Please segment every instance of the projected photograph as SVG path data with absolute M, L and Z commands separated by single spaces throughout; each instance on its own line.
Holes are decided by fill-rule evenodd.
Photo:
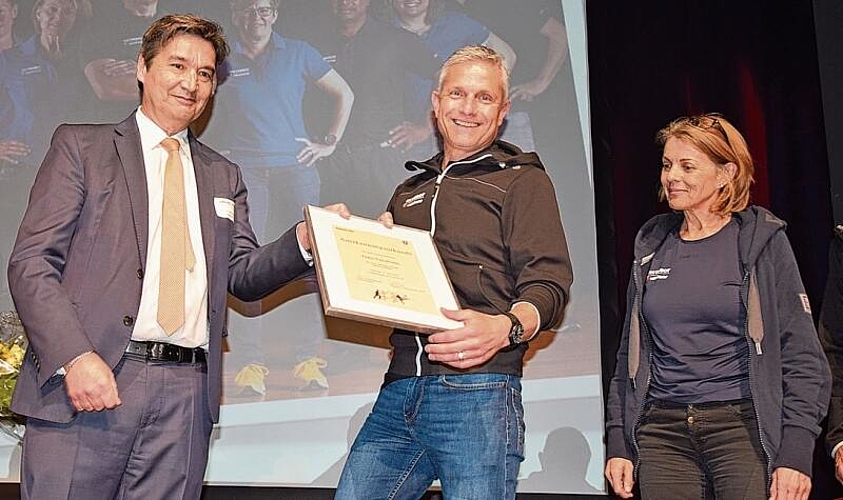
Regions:
M 439 141 L 431 120 L 431 98 L 443 60 L 464 45 L 488 45 L 504 55 L 511 72 L 510 93 L 512 104 L 500 138 L 540 156 L 555 187 L 574 271 L 571 300 L 561 325 L 532 339 L 526 358 L 523 387 L 527 447 L 519 484 L 521 492 L 602 493 L 603 435 L 595 223 L 587 81 L 584 0 L 360 0 L 348 4 L 334 0 L 0 0 L 0 75 L 0 311 L 14 311 L 5 275 L 9 256 L 34 177 L 56 126 L 66 122 L 118 122 L 138 108 L 136 61 L 142 34 L 154 16 L 190 11 L 218 20 L 224 27 L 233 52 L 220 72 L 217 95 L 192 133 L 240 166 L 248 192 L 250 222 L 260 243 L 270 242 L 303 218 L 302 206 L 345 202 L 354 214 L 373 219 L 383 212 L 397 184 L 413 174 L 404 163 L 425 160 L 439 152 Z M 335 487 L 348 449 L 381 387 L 390 358 L 389 328 L 324 315 L 316 275 L 310 274 L 261 300 L 245 303 L 230 296 L 224 361 L 222 415 L 214 433 L 206 479 L 209 484 Z M 17 481 L 19 454 L 12 440 L 0 437 L 0 478 Z M 252 41 L 268 37 L 268 42 L 258 51 Z M 366 19 L 357 29 L 350 20 Z

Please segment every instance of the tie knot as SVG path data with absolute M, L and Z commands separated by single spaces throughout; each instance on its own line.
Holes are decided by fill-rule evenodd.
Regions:
M 178 140 L 173 138 L 165 138 L 161 143 L 162 147 L 169 153 L 175 152 L 179 150 L 180 144 Z

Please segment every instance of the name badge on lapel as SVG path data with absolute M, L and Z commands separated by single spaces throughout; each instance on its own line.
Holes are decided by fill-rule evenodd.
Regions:
M 214 204 L 216 215 L 219 217 L 228 219 L 234 222 L 235 205 L 233 201 L 229 199 L 216 197 L 214 199 Z

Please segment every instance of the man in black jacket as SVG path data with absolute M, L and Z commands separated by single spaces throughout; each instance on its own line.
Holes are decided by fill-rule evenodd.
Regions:
M 572 279 L 571 266 L 553 187 L 537 155 L 496 139 L 509 107 L 507 74 L 502 58 L 488 47 L 464 47 L 446 61 L 431 100 L 444 151 L 426 162 L 408 162 L 407 168 L 423 170 L 398 186 L 381 221 L 430 230 L 462 308 L 443 313 L 464 327 L 426 335 L 397 329 L 390 338 L 394 353 L 378 400 L 352 448 L 337 490 L 337 499 L 369 498 L 387 491 L 400 498 L 419 498 L 435 478 L 440 480 L 446 498 L 515 498 L 518 469 L 523 458 L 524 424 L 520 392 L 523 361 L 528 342 L 538 332 L 561 322 Z
M 826 439 L 828 448 L 835 462 L 835 475 L 839 481 L 843 483 L 843 224 L 835 227 L 835 237 L 831 243 L 829 257 L 829 269 L 818 331 L 828 358 L 833 380 L 831 398 L 828 417 L 828 427 Z

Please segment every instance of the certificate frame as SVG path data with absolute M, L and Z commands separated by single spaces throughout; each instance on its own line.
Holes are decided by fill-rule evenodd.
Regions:
M 308 204 L 304 209 L 305 220 L 311 237 L 313 257 L 325 315 L 429 334 L 438 331 L 463 327 L 462 323 L 447 318 L 440 312 L 440 308 L 459 309 L 459 303 L 430 232 L 396 224 L 390 229 L 377 221 L 355 216 L 346 219 L 334 212 Z

